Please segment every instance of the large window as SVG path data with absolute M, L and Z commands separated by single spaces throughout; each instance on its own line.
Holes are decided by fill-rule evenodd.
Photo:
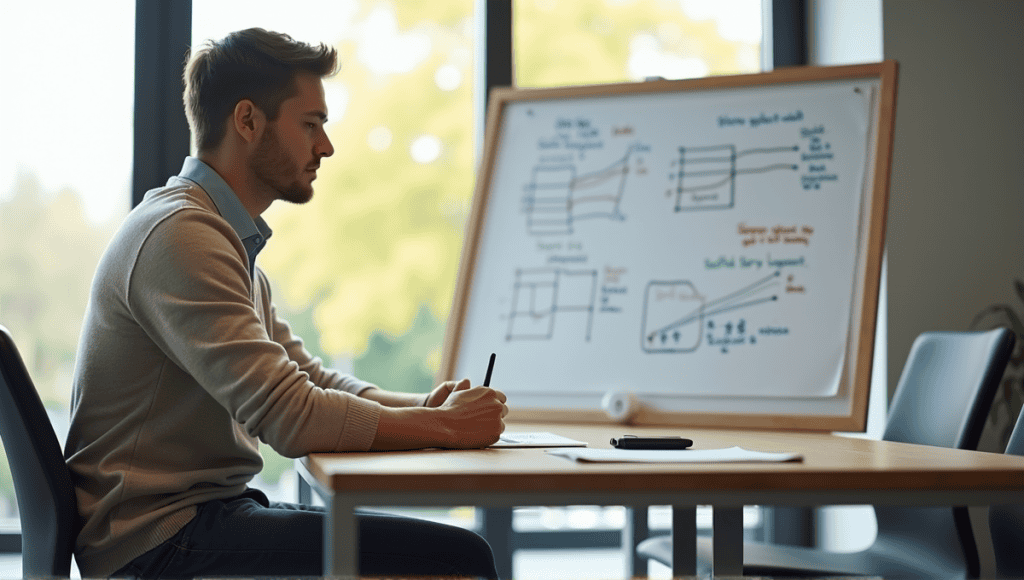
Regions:
M 69 403 L 74 359 L 93 272 L 107 241 L 130 207 L 131 193 L 135 7 L 134 0 L 107 0 L 100 3 L 61 2 L 58 9 L 48 3 L 16 2 L 4 3 L 5 32 L 0 37 L 4 88 L 0 93 L 0 109 L 5 113 L 3 138 L 0 142 L 0 282 L 0 323 L 11 331 L 62 443 L 69 421 Z M 0 520 L 6 532 L 18 530 L 17 506 L 5 454 L 0 456 Z

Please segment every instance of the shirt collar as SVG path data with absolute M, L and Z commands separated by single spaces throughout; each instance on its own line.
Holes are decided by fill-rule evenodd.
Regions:
M 213 202 L 222 217 L 229 223 L 241 240 L 249 258 L 250 272 L 254 272 L 254 263 L 256 257 L 266 244 L 267 239 L 272 236 L 272 230 L 262 218 L 258 216 L 254 220 L 248 213 L 235 193 L 219 174 L 208 165 L 196 158 L 189 156 L 185 160 L 179 176 L 195 183 L 205 191 Z

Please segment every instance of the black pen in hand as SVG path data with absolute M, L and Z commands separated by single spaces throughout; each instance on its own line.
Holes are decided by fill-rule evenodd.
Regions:
M 494 364 L 496 355 L 494 352 L 490 356 L 488 365 L 485 377 L 483 384 L 484 387 L 489 387 Z

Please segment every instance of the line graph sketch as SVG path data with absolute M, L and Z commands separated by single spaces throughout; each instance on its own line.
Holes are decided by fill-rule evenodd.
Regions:
M 516 270 L 506 336 L 506 340 L 549 340 L 554 336 L 556 320 L 562 325 L 567 323 L 580 328 L 586 341 L 590 341 L 593 322 L 597 289 L 598 271 L 593 269 L 534 268 Z
M 705 318 L 723 313 L 757 306 L 775 301 L 779 298 L 774 288 L 781 286 L 779 271 L 711 301 L 704 297 L 691 282 L 683 280 L 665 281 L 652 280 L 648 283 L 645 294 L 641 326 L 641 348 L 648 353 L 686 353 L 695 351 L 701 344 Z
M 736 191 L 736 178 L 740 175 L 762 174 L 775 171 L 798 171 L 798 165 L 785 159 L 775 162 L 759 161 L 759 156 L 769 155 L 794 154 L 799 151 L 799 146 L 760 147 L 737 151 L 734 144 L 699 147 L 678 147 L 678 159 L 672 162 L 673 172 L 669 177 L 675 184 L 666 191 L 666 196 L 675 197 L 674 211 L 678 212 L 691 210 L 728 209 L 734 207 Z
M 558 235 L 573 234 L 575 221 L 599 218 L 620 221 L 626 219 L 619 209 L 628 176 L 631 172 L 630 163 L 635 148 L 631 147 L 626 150 L 624 156 L 608 166 L 596 171 L 580 173 L 575 163 L 553 164 L 538 164 L 533 169 L 530 181 L 525 187 L 523 205 L 528 233 L 532 235 Z

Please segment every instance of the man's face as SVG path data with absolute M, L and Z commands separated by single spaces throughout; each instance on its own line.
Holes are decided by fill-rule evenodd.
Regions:
M 324 130 L 327 114 L 322 80 L 312 73 L 299 73 L 295 80 L 298 90 L 297 94 L 283 101 L 277 119 L 267 124 L 266 128 L 248 162 L 250 170 L 259 182 L 276 193 L 276 198 L 299 204 L 308 202 L 313 196 L 312 182 L 316 177 L 316 172 L 322 158 L 332 155 L 334 150 Z

